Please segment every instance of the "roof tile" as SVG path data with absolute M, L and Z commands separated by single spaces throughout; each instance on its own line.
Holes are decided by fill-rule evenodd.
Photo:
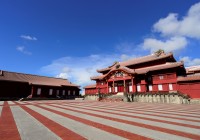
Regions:
M 178 83 L 179 82 L 190 81 L 200 81 L 200 75 L 195 75 L 191 76 L 182 77 L 184 76 L 182 76 L 177 78 Z
M 137 58 L 134 58 L 126 61 L 120 62 L 117 63 L 120 64 L 122 66 L 128 66 L 138 64 L 152 61 L 161 59 L 171 57 L 173 57 L 173 54 L 172 53 L 168 53 L 166 54 L 162 54 L 158 56 L 159 55 L 154 54 L 141 57 Z M 116 63 L 111 66 L 106 68 L 98 69 L 97 72 L 101 72 L 105 71 L 110 70 L 116 65 L 118 64 Z
M 84 87 L 85 89 L 88 88 L 96 88 L 96 84 L 90 84 L 92 85 L 88 85 Z
M 35 75 L 20 73 L 4 71 L 2 71 L 2 75 L 0 76 L 0 80 L 11 81 L 22 82 L 26 82 L 33 85 L 41 85 L 58 86 L 71 86 L 80 87 L 77 85 L 73 84 L 66 79 L 59 78 L 47 77 L 43 76 Z

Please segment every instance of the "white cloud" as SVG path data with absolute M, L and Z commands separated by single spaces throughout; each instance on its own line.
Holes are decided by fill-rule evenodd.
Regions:
M 15 49 L 18 49 L 16 50 L 27 55 L 31 55 L 32 53 L 26 50 L 27 49 L 23 46 L 19 46 Z
M 37 38 L 32 36 L 26 35 L 21 35 L 20 37 L 23 39 L 33 41 L 39 40 Z
M 124 61 L 130 59 L 130 57 L 128 55 L 124 54 L 123 53 L 120 57 L 122 61 Z
M 163 18 L 158 21 L 158 22 L 153 25 L 153 27 L 154 31 L 159 32 L 160 32 L 164 35 L 172 35 L 176 34 L 178 29 L 180 25 L 179 26 L 179 21 L 177 19 L 178 14 L 172 13 L 171 13 L 165 18 Z
M 163 18 L 162 18 L 156 23 L 155 23 L 153 27 L 154 31 L 159 32 L 163 35 L 166 36 L 184 36 L 186 37 L 200 39 L 200 2 L 191 6 L 186 16 L 182 17 L 183 18 L 178 18 L 178 14 L 176 13 L 170 13 L 167 17 Z
M 44 73 L 57 77 L 63 78 L 67 78 L 68 79 L 74 83 L 79 85 L 83 87 L 84 86 L 88 84 L 94 83 L 94 81 L 92 81 L 91 82 L 90 77 L 97 75 L 101 75 L 95 71 L 98 69 L 108 67 L 108 66 L 113 64 L 113 62 L 117 61 L 121 61 L 120 58 L 121 55 L 119 54 L 114 54 L 112 55 L 92 55 L 84 57 L 64 57 L 53 61 L 52 63 L 41 68 L 41 72 Z
M 158 50 L 158 49 L 162 49 L 167 52 L 175 51 L 185 48 L 188 43 L 185 37 L 173 37 L 164 41 L 152 38 L 147 38 L 145 39 L 143 44 L 142 45 L 145 50 L 150 50 L 151 52 L 152 53 Z
M 136 49 L 136 45 L 135 47 L 134 43 L 130 42 L 122 42 L 120 43 L 115 46 L 115 48 L 118 52 L 119 51 L 123 53 L 128 53 L 132 52 Z
M 61 73 L 55 76 L 58 78 L 60 78 L 67 79 L 69 77 L 68 73 Z
M 126 60 L 132 57 L 140 56 L 138 54 L 134 55 L 142 49 L 138 50 L 133 43 L 125 42 L 117 45 L 113 52 L 118 54 L 104 55 L 99 55 L 101 54 L 87 56 L 83 57 L 66 57 L 60 58 L 45 66 L 41 68 L 41 72 L 54 76 L 59 77 L 66 78 L 79 85 L 83 87 L 84 86 L 91 83 L 90 76 L 100 75 L 96 71 L 96 69 L 104 68 L 108 66 L 113 64 L 113 62 L 117 61 Z M 171 13 L 166 17 L 161 19 L 153 25 L 153 29 L 154 33 L 158 32 L 161 38 L 162 39 L 150 38 L 146 38 L 142 44 L 143 51 L 146 50 L 150 50 L 151 53 L 159 49 L 165 50 L 166 52 L 182 50 L 187 46 L 190 38 L 200 39 L 200 3 L 197 3 L 190 8 L 187 14 L 181 18 L 179 18 L 177 13 Z M 181 60 L 185 60 L 186 65 L 195 65 L 200 63 L 200 59 L 192 59 L 188 57 L 182 57 Z
M 16 49 L 21 52 L 23 52 L 25 47 L 23 46 L 18 46 Z
M 142 50 L 132 42 L 122 42 L 118 44 L 117 44 L 114 49 L 115 49 L 114 51 L 118 53 L 120 52 L 122 54 L 119 54 L 119 57 L 121 61 L 125 61 L 129 59 L 138 57 L 141 56 L 137 54 L 138 55 L 134 55 L 137 53 L 134 52 L 138 52 Z
M 168 16 L 157 21 L 153 26 L 153 31 L 159 33 L 159 39 L 153 38 L 146 38 L 142 44 L 142 48 L 146 50 L 150 50 L 151 53 L 157 51 L 155 50 L 162 49 L 166 51 L 166 52 L 173 51 L 178 51 L 184 49 L 189 44 L 189 40 L 192 39 L 200 39 L 200 2 L 191 6 L 186 15 L 180 18 L 179 18 L 177 13 L 169 13 Z
M 184 61 L 185 66 L 191 66 L 200 65 L 200 58 L 196 58 L 192 59 L 191 57 L 187 56 L 183 57 L 178 58 L 182 61 Z

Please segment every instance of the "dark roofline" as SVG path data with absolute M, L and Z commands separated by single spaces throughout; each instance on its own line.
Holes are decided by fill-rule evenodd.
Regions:
M 63 87 L 69 87 L 67 86 L 74 87 L 79 87 L 80 89 L 81 86 L 74 84 L 70 84 L 72 85 L 60 85 Z
M 7 80 L 1 80 L 0 78 L 0 81 L 13 82 L 22 83 L 26 83 L 30 85 L 30 84 L 32 84 L 27 81 L 19 81 Z

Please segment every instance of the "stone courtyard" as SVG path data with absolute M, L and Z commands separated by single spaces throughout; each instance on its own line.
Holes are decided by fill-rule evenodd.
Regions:
M 0 101 L 0 134 L 1 140 L 9 140 L 28 139 L 32 140 L 59 139 L 75 140 L 79 139 L 110 140 L 134 139 L 137 140 L 148 139 L 179 140 L 200 139 L 200 105 L 196 104 L 185 105 L 183 104 L 173 104 L 151 103 L 147 103 L 133 102 L 129 103 L 125 102 L 108 102 L 86 101 L 64 100 L 49 100 L 47 101 Z

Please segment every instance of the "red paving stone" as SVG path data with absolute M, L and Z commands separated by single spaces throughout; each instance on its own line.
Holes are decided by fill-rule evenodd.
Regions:
M 21 139 L 14 119 L 11 111 L 10 106 L 19 106 L 37 120 L 44 125 L 54 133 L 61 138 L 67 140 L 78 140 L 87 139 L 55 122 L 40 114 L 25 106 L 30 105 L 36 106 L 65 117 L 76 121 L 108 132 L 128 139 L 138 140 L 142 140 L 151 139 L 137 134 L 134 134 L 128 131 L 124 131 L 119 128 L 113 127 L 106 125 L 100 123 L 102 122 L 95 122 L 76 116 L 71 115 L 52 109 L 40 106 L 40 105 L 44 104 L 50 106 L 55 106 L 53 104 L 64 105 L 61 107 L 56 106 L 54 107 L 62 108 L 71 111 L 85 114 L 106 119 L 135 126 L 157 131 L 158 132 L 164 132 L 170 134 L 192 139 L 200 140 L 200 134 L 198 135 L 188 133 L 180 131 L 176 131 L 171 129 L 159 127 L 157 126 L 145 124 L 137 122 L 134 122 L 117 118 L 110 117 L 92 113 L 87 113 L 89 112 L 83 110 L 79 111 L 72 108 L 67 108 L 63 107 L 65 106 L 73 107 L 87 110 L 85 107 L 87 107 L 91 110 L 106 113 L 135 118 L 152 121 L 159 122 L 176 125 L 181 127 L 194 128 L 200 131 L 200 126 L 189 124 L 184 124 L 177 122 L 172 122 L 169 120 L 161 120 L 150 118 L 148 119 L 148 115 L 175 119 L 181 120 L 185 120 L 199 123 L 200 120 L 193 120 L 192 118 L 198 118 L 199 113 L 200 109 L 198 105 L 197 106 L 193 105 L 183 106 L 172 105 L 172 108 L 170 105 L 162 104 L 135 103 L 129 104 L 121 102 L 111 102 L 113 103 L 105 102 L 92 102 L 60 101 L 36 101 L 32 102 L 28 101 L 24 104 L 20 104 L 14 101 L 15 105 L 9 105 L 8 102 L 4 102 L 0 119 L 0 140 L 17 140 Z M 158 113 L 160 109 L 160 113 L 161 115 L 162 111 L 166 109 L 166 112 L 164 114 L 168 114 L 167 110 L 179 110 L 172 113 L 168 113 L 176 116 L 174 117 L 172 116 L 166 117 L 158 114 L 150 114 L 153 113 Z M 145 112 L 137 113 L 134 109 L 130 111 L 130 107 L 136 107 L 136 110 L 141 110 L 149 108 L 150 110 L 149 112 Z M 127 114 L 121 114 L 120 111 L 123 111 L 123 113 L 132 113 L 143 114 L 147 115 L 147 117 L 138 116 L 134 116 Z M 108 105 L 108 110 L 119 111 L 119 113 L 112 112 L 106 111 Z M 188 109 L 194 109 L 192 112 L 186 113 Z M 111 105 L 116 104 L 115 108 L 109 107 L 109 105 L 113 106 Z M 184 114 L 175 114 L 179 112 L 182 113 L 183 110 Z M 183 117 L 185 117 L 192 117 L 189 119 Z M 97 110 L 99 109 L 105 109 L 103 110 Z M 195 113 L 197 116 L 193 116 Z M 96 108 L 91 107 L 95 106 Z M 158 108 L 157 110 L 154 108 Z M 78 105 L 75 104 L 78 103 Z
M 164 123 L 177 125 L 182 126 L 193 128 L 200 129 L 200 126 L 196 126 L 188 124 L 184 124 L 176 122 L 172 122 L 168 121 L 155 119 L 144 117 L 135 116 L 126 114 L 116 113 L 111 112 L 107 111 L 101 111 L 101 112 L 113 114 L 123 116 L 135 118 L 147 120 L 152 121 L 160 122 Z M 123 111 L 123 113 L 127 112 L 128 113 L 136 113 L 136 112 L 127 111 Z M 93 109 L 89 109 L 94 111 L 98 111 L 100 110 Z M 138 113 L 139 114 L 146 115 L 146 113 Z M 84 107 L 78 107 L 76 108 L 80 108 L 84 109 Z M 114 109 L 108 109 L 110 110 L 117 111 Z M 177 120 L 186 120 L 184 119 L 180 119 L 180 118 Z M 152 114 L 151 114 L 151 116 L 156 116 Z M 66 105 L 69 106 L 71 105 Z M 73 107 L 72 105 L 71 107 Z
M 84 119 L 77 117 L 72 115 L 66 114 L 65 113 L 54 110 L 40 106 L 37 107 L 39 107 L 52 112 L 63 116 L 74 120 L 94 127 L 99 128 L 103 130 L 111 133 L 117 135 L 121 136 L 128 139 L 137 140 L 150 140 L 152 139 L 148 138 L 135 134 L 128 132 L 118 129 L 108 126 L 98 123 Z
M 32 116 L 42 123 L 43 124 L 53 132 L 64 140 L 86 140 L 85 138 L 77 134 L 70 130 L 55 122 L 49 119 L 44 116 L 43 116 L 36 112 L 32 110 L 27 107 L 22 105 L 21 108 L 25 110 L 27 112 Z
M 113 118 L 105 116 L 95 114 L 89 113 L 83 111 L 79 111 L 67 108 L 67 109 L 67 110 L 71 110 L 72 111 L 81 113 L 89 115 L 98 117 L 103 118 L 114 121 L 119 122 L 120 122 L 133 125 L 136 126 L 142 127 L 154 130 L 168 133 L 181 136 L 193 139 L 200 140 L 200 136 L 188 133 L 181 132 L 169 129 L 159 127 L 155 126 L 147 125 L 148 124 L 143 124 L 135 122 L 123 120 L 115 118 Z M 106 114 L 106 111 L 101 111 L 93 109 L 89 109 L 92 110 L 100 112 L 105 112 Z M 116 113 L 111 113 L 109 114 L 113 114 L 120 115 Z M 60 107 L 58 108 L 61 108 L 66 109 L 66 108 Z M 56 112 L 58 112 L 57 110 Z
M 3 107 L 0 119 L 0 139 L 3 140 L 19 140 L 21 139 L 19 133 L 14 119 L 11 111 L 10 107 L 6 101 L 5 100 Z
M 147 114 L 144 110 L 140 110 L 145 112 L 144 113 L 140 113 L 133 111 L 123 110 L 124 113 L 128 112 L 126 113 L 132 113 L 145 115 L 149 115 L 159 117 L 165 117 L 167 116 L 165 116 L 154 114 L 148 113 L 150 112 L 157 113 L 159 112 L 149 111 L 148 112 Z M 200 120 L 195 120 L 183 118 L 182 117 L 180 114 L 179 116 L 181 117 L 176 117 L 168 116 L 166 117 L 168 118 L 180 120 L 190 121 L 195 122 L 200 122 Z M 111 110 L 116 111 L 116 109 L 108 109 Z M 159 113 L 162 114 L 166 114 L 164 113 Z M 149 108 L 150 111 L 152 109 Z M 99 107 L 100 109 L 102 108 L 100 107 Z M 126 109 L 128 109 L 127 107 Z M 182 116 L 184 117 L 184 115 Z M 196 118 L 198 118 L 197 116 Z

